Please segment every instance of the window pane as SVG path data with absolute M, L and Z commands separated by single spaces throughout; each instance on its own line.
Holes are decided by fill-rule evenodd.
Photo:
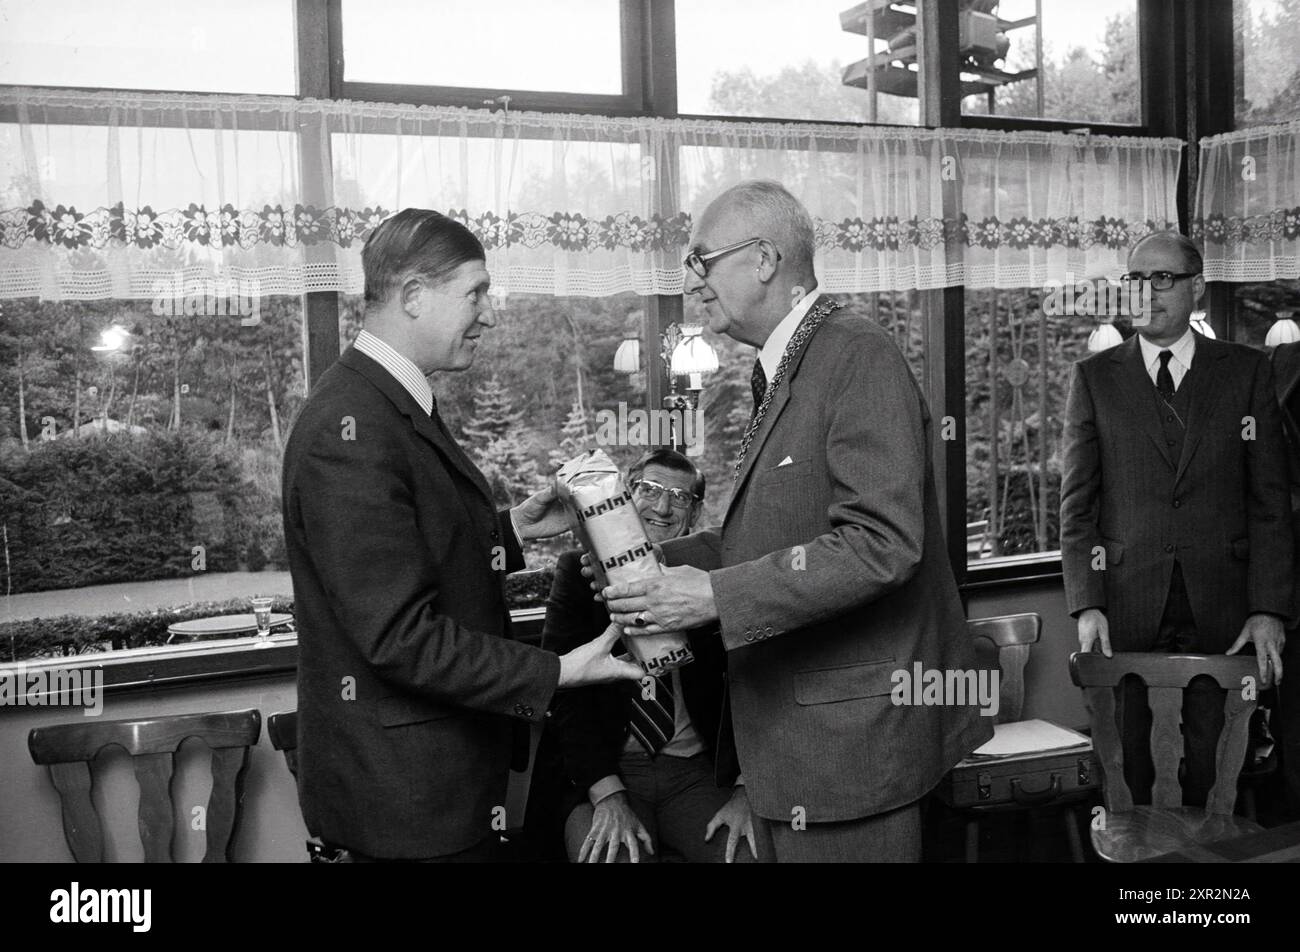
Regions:
M 963 114 L 990 114 L 1127 124 L 1141 123 L 1141 105 L 1137 18 L 1137 0 L 1092 0 L 1084 5 L 1073 0 L 1042 0 L 1041 24 L 1034 26 L 1035 0 L 1001 0 L 994 15 L 968 10 L 959 15 L 962 48 Z M 1042 76 L 1035 76 L 1038 34 L 1041 27 Z M 1026 20 L 1029 24 L 1012 28 L 1014 23 Z
M 280 515 L 280 466 L 289 424 L 304 398 L 301 308 L 297 297 L 256 298 L 256 325 L 237 315 L 158 314 L 150 301 L 41 302 L 24 298 L 0 303 L 0 503 L 7 556 L 0 634 L 13 634 L 27 656 L 75 651 L 165 643 L 167 624 L 183 616 L 148 614 L 188 606 L 188 617 L 247 613 L 252 594 L 291 597 Z M 80 615 L 85 621 L 15 628 L 15 620 Z M 200 311 L 219 299 L 194 297 Z
M 561 16 L 554 5 L 527 0 L 373 0 L 342 0 L 345 81 L 616 95 L 622 94 L 620 4 L 615 0 L 565 0 Z
M 1234 0 L 1235 125 L 1239 128 L 1300 118 L 1300 55 L 1300 5 L 1282 0 Z
M 1042 292 L 1036 289 L 1006 290 L 967 290 L 966 295 L 967 552 L 969 562 L 1059 550 L 1059 518 L 1062 424 L 1072 362 L 1087 356 L 1087 340 L 1096 323 L 1092 318 L 1046 316 L 1041 305 Z
M 1280 320 L 1293 320 L 1300 326 L 1300 280 L 1278 280 L 1273 282 L 1229 284 L 1233 340 L 1261 348 L 1277 343 L 1291 340 L 1287 327 L 1277 327 L 1274 333 L 1274 341 L 1268 341 L 1268 334 Z
M 849 0 L 676 0 L 678 107 L 682 114 L 738 116 L 808 120 L 917 124 L 919 115 L 914 68 L 895 64 L 879 75 L 874 116 L 863 64 L 869 50 L 863 17 L 850 14 L 859 9 Z M 889 37 L 896 37 L 897 64 L 915 63 L 914 14 L 891 9 L 881 23 L 875 47 L 883 57 Z M 906 95 L 886 94 L 888 88 L 906 90 Z M 905 4 L 893 5 L 905 11 L 912 8 Z
M 192 0 L 45 0 L 0 0 L 0 83 L 9 84 L 294 95 L 296 91 L 295 38 L 292 0 L 225 0 L 220 5 Z

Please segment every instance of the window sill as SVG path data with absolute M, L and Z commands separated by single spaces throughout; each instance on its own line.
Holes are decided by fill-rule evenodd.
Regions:
M 996 558 L 968 563 L 964 583 L 958 587 L 962 593 L 1007 587 L 1020 584 L 1048 582 L 1061 583 L 1063 579 L 1060 551 L 1045 553 L 1037 553 Z

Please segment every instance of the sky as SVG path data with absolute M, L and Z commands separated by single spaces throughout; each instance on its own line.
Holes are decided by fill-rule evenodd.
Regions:
M 201 91 L 294 93 L 292 1 L 285 0 L 0 0 L 0 82 L 185 88 Z M 349 79 L 512 88 L 556 88 L 579 92 L 618 92 L 618 0 L 343 0 Z M 854 6 L 854 0 L 677 0 L 680 107 L 685 113 L 702 109 L 714 71 L 752 67 L 759 75 L 813 60 L 846 64 L 866 56 L 866 37 L 841 31 L 838 14 Z M 1043 0 L 1044 41 L 1060 51 L 1078 44 L 1096 52 L 1107 17 L 1136 8 L 1136 0 Z M 1034 0 L 1003 0 L 999 13 L 1010 20 L 1033 14 Z M 1271 9 L 1277 0 L 1250 0 L 1252 10 Z

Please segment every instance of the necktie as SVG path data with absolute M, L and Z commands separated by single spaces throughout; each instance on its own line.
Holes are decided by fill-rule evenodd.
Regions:
M 1169 367 L 1169 362 L 1172 357 L 1172 352 L 1168 350 L 1162 350 L 1158 356 L 1160 366 L 1156 378 L 1156 385 L 1159 392 L 1166 401 L 1172 400 L 1175 394 L 1174 382 Z
M 675 705 L 671 687 L 671 674 L 660 677 L 647 676 L 640 682 L 631 686 L 629 720 L 629 725 L 633 735 L 651 757 L 655 757 L 675 734 Z
M 751 377 L 751 391 L 753 398 L 753 408 L 750 413 L 752 419 L 762 401 L 767 389 L 767 379 L 761 361 L 756 358 Z

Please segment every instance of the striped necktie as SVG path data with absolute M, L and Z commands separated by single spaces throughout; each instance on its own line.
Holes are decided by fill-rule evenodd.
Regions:
M 675 732 L 675 703 L 671 687 L 671 673 L 660 677 L 647 675 L 638 684 L 632 685 L 629 694 L 629 726 L 633 735 L 651 757 L 655 757 L 672 738 Z

